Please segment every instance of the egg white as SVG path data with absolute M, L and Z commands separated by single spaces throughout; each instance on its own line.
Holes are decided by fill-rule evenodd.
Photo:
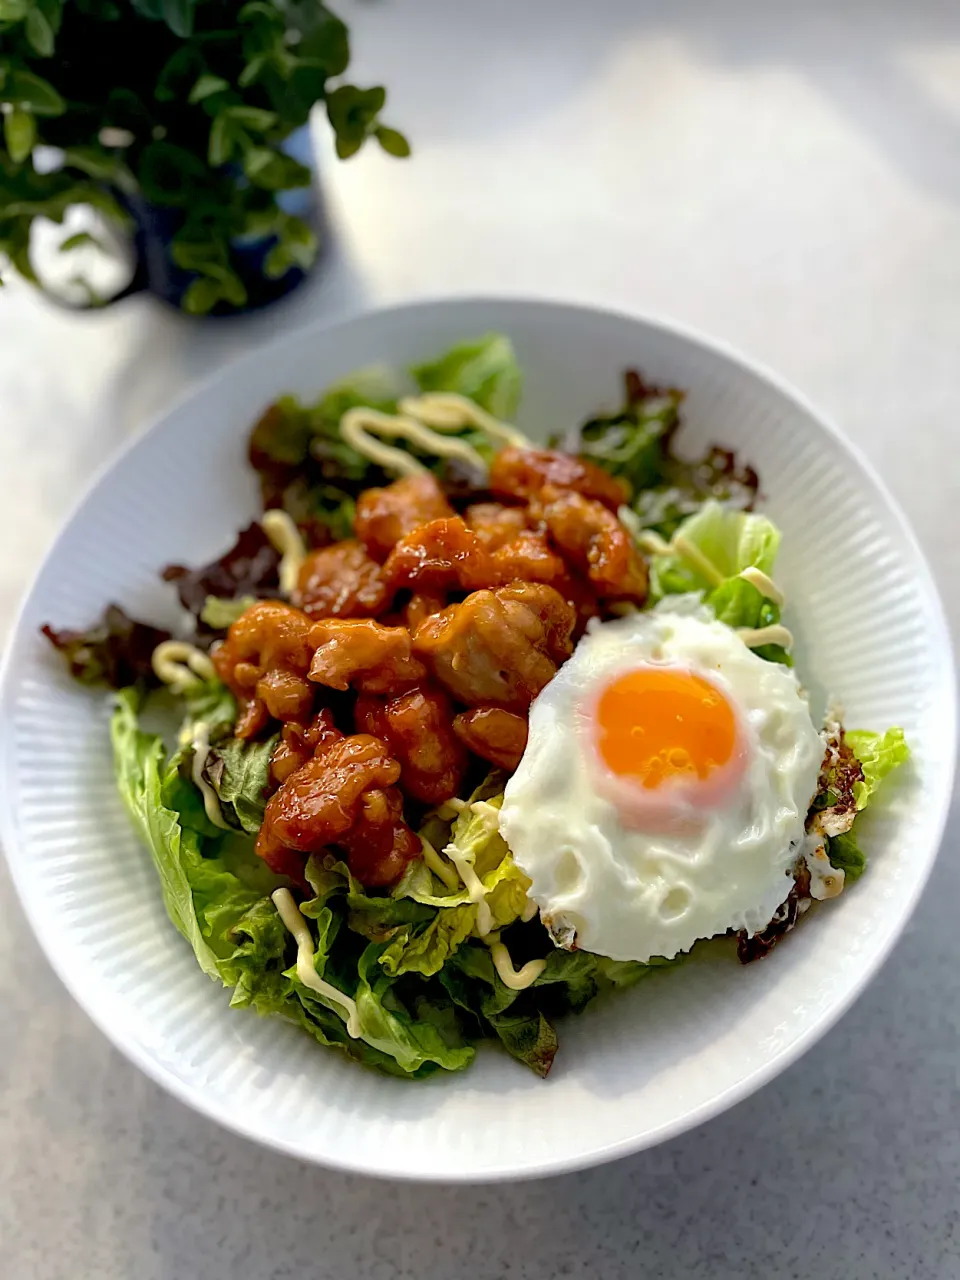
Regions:
M 499 825 L 517 863 L 532 881 L 531 896 L 556 940 L 622 961 L 674 956 L 700 940 L 742 928 L 753 934 L 765 927 L 787 895 L 823 755 L 823 746 L 793 671 L 755 656 L 730 627 L 706 616 L 657 610 L 594 626 L 531 707 L 528 744 L 518 768 L 507 785 Z M 724 802 L 671 829 L 645 830 L 624 821 L 614 801 L 597 789 L 597 761 L 584 722 L 598 689 L 624 671 L 649 662 L 671 664 L 707 678 L 721 689 L 736 713 L 748 754 L 745 770 Z

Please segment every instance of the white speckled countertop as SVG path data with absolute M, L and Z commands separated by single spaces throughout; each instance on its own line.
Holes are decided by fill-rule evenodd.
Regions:
M 250 320 L 195 327 L 136 299 L 103 314 L 72 318 L 16 286 L 0 295 L 0 639 L 46 544 L 91 472 L 146 418 L 209 368 L 254 342 L 315 317 L 423 294 L 521 291 L 659 312 L 720 336 L 778 369 L 833 414 L 872 459 L 907 511 L 934 565 L 955 631 L 960 617 L 960 9 L 944 2 L 788 0 L 521 0 L 459 5 L 446 0 L 386 0 L 340 7 L 353 24 L 360 83 L 382 76 L 392 85 L 389 117 L 413 136 L 417 159 L 403 166 L 371 154 L 326 173 L 336 240 L 323 277 L 286 306 Z M 369 1280 L 594 1277 L 941 1280 L 959 1276 L 960 846 L 955 820 L 927 892 L 903 942 L 858 1006 L 801 1063 L 735 1110 L 669 1145 L 595 1172 L 506 1188 L 431 1190 L 346 1179 L 257 1149 L 185 1110 L 123 1061 L 75 1007 L 47 968 L 0 871 L 0 1272 L 6 1280 L 262 1280 L 309 1276 Z

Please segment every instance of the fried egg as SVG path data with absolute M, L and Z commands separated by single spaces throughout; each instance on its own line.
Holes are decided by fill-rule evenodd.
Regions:
M 754 655 L 733 630 L 701 610 L 687 615 L 660 609 L 593 626 L 531 707 L 528 746 L 506 789 L 499 825 L 518 865 L 532 881 L 530 893 L 555 941 L 625 961 L 676 956 L 701 939 L 743 929 L 753 934 L 765 927 L 787 895 L 804 835 L 804 820 L 816 788 L 824 747 L 793 671 Z

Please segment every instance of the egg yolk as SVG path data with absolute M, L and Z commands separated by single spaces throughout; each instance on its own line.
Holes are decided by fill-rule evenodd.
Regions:
M 712 772 L 730 762 L 737 743 L 737 727 L 733 709 L 718 688 L 701 677 L 680 669 L 649 667 L 629 671 L 605 686 L 596 705 L 597 748 L 603 762 L 612 774 L 652 790 L 673 779 L 704 782 Z

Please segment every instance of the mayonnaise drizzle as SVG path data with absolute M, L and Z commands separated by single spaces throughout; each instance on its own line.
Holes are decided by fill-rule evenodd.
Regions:
M 760 628 L 736 628 L 736 633 L 748 647 L 753 648 L 764 645 L 773 644 L 787 648 L 792 645 L 793 637 L 789 629 L 779 624 L 773 624 Z
M 436 811 L 439 817 L 446 819 L 457 816 L 469 807 L 468 802 L 462 800 L 456 797 L 452 797 L 441 803 Z
M 393 415 L 360 405 L 347 411 L 340 421 L 340 436 L 358 452 L 387 470 L 403 475 L 417 475 L 428 471 L 423 463 L 405 450 L 388 445 L 376 437 L 403 438 L 423 452 L 442 457 L 457 458 L 484 474 L 488 466 L 480 453 L 464 440 L 446 437 L 443 433 L 455 432 L 471 426 L 483 431 L 495 445 L 531 446 L 528 438 L 511 425 L 501 421 L 467 398 L 454 393 L 439 392 L 406 397 L 399 402 L 399 414 Z
M 450 859 L 451 866 L 446 863 L 430 841 L 420 835 L 424 863 L 452 893 L 458 890 L 462 882 L 470 901 L 476 908 L 475 934 L 490 948 L 494 965 L 503 982 L 513 990 L 523 990 L 534 982 L 545 966 L 545 960 L 531 960 L 519 970 L 515 970 L 507 946 L 500 941 L 499 931 L 494 929 L 493 913 L 486 897 L 487 891 L 475 868 L 473 859 L 462 854 L 453 842 L 444 847 L 443 854 Z M 487 800 L 466 801 L 452 796 L 434 810 L 439 818 L 451 818 L 467 812 L 477 815 L 491 833 L 499 830 L 500 810 Z M 537 903 L 528 896 L 519 918 L 525 922 L 532 920 L 540 910 Z
M 191 779 L 201 793 L 207 818 L 216 826 L 229 831 L 229 824 L 224 820 L 219 798 L 214 788 L 202 774 L 210 751 L 210 742 L 209 737 L 210 727 L 207 722 L 199 721 L 192 726 L 190 733 L 193 749 L 193 757 L 191 767 Z
M 287 597 L 291 596 L 296 588 L 300 572 L 307 553 L 304 541 L 295 523 L 287 512 L 279 509 L 272 509 L 265 512 L 260 521 L 261 527 L 276 551 L 280 554 L 279 577 L 281 592 Z
M 765 597 L 778 607 L 783 607 L 787 598 L 777 585 L 766 573 L 754 566 L 749 566 L 739 572 L 738 577 L 752 585 Z
M 444 853 L 454 865 L 462 880 L 470 900 L 477 908 L 477 931 L 482 938 L 491 931 L 493 923 L 492 913 L 486 898 L 486 891 L 474 868 L 472 861 L 459 852 L 455 844 L 451 843 L 444 848 Z
M 467 397 L 452 392 L 436 392 L 416 396 L 406 397 L 399 402 L 400 411 L 418 419 L 429 427 L 441 431 L 455 431 L 467 426 L 474 426 L 483 431 L 495 442 L 520 447 L 530 447 L 530 440 L 515 427 L 496 418 Z
M 500 810 L 495 806 L 484 800 L 477 800 L 470 804 L 471 812 L 480 817 L 486 830 L 492 834 L 499 832 L 499 822 Z
M 314 942 L 309 928 L 288 888 L 279 888 L 271 896 L 284 925 L 295 938 L 298 948 L 296 971 L 299 982 L 339 1005 L 346 1011 L 346 1030 L 352 1038 L 359 1038 L 361 1033 L 357 1005 L 353 999 L 323 980 L 316 971 Z
M 547 962 L 543 959 L 534 959 L 529 961 L 519 970 L 515 970 L 507 948 L 499 939 L 499 933 L 489 933 L 484 940 L 490 949 L 492 961 L 499 976 L 505 985 L 512 990 L 519 991 L 531 986 L 544 970 Z
M 507 946 L 500 941 L 499 931 L 493 931 L 493 915 L 486 898 L 486 890 L 471 860 L 460 853 L 452 842 L 443 851 L 456 868 L 472 903 L 477 907 L 476 931 L 480 938 L 490 949 L 494 966 L 502 981 L 512 990 L 522 990 L 531 985 L 543 971 L 546 961 L 541 959 L 531 960 L 518 971 L 514 967 Z M 444 803 L 451 808 L 459 805 L 459 813 L 467 809 L 479 816 L 492 832 L 499 830 L 499 809 L 487 801 L 480 800 L 469 803 L 457 800 L 450 800 Z M 521 920 L 528 921 L 535 917 L 539 909 L 535 901 L 528 899 L 521 913 Z M 430 853 L 438 857 L 429 842 L 420 837 L 424 847 L 424 858 L 431 870 L 435 870 L 430 858 Z
M 454 868 L 444 862 L 441 856 L 431 843 L 421 835 L 422 854 L 425 863 L 432 873 L 438 877 L 448 890 L 455 892 L 459 889 L 460 880 Z
M 406 451 L 386 445 L 374 436 L 405 439 L 425 452 L 442 457 L 457 458 L 482 472 L 486 472 L 486 463 L 479 453 L 463 440 L 447 438 L 430 429 L 411 417 L 403 415 L 390 415 L 367 407 L 357 407 L 347 411 L 340 421 L 340 432 L 343 439 L 357 451 L 387 469 L 408 475 L 421 474 L 428 469 Z
M 215 678 L 215 670 L 209 656 L 192 644 L 176 640 L 166 640 L 157 645 L 151 654 L 151 665 L 158 679 L 170 687 L 175 694 L 182 694 L 186 688 L 200 680 L 211 680 Z

